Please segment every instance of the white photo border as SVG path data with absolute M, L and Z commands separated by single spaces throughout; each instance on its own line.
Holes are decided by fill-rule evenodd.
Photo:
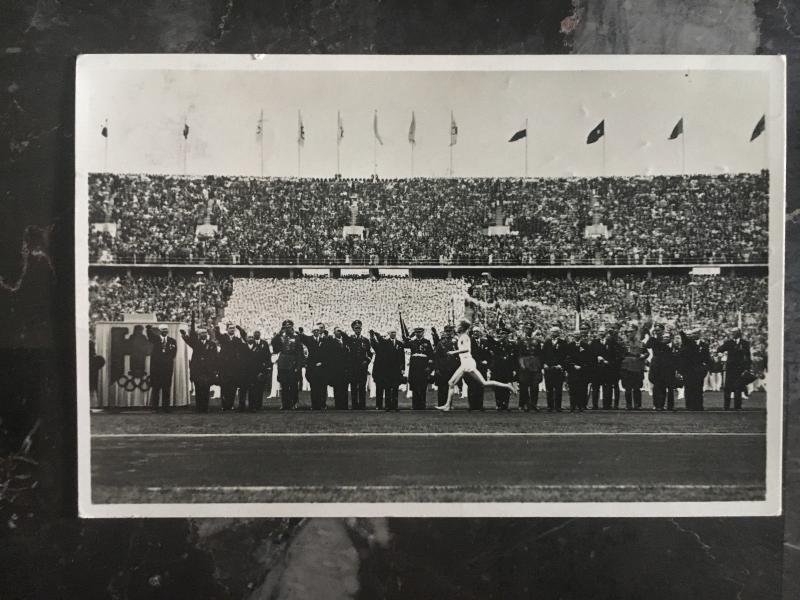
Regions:
M 78 514 L 85 518 L 287 517 L 702 517 L 778 516 L 782 513 L 783 419 L 783 351 L 786 96 L 785 76 L 786 66 L 785 56 L 681 56 L 677 55 L 545 56 L 498 55 L 494 56 L 358 55 L 82 55 L 76 60 L 75 159 L 75 242 L 77 425 L 78 461 Z M 98 504 L 91 501 L 91 439 L 88 352 L 89 330 L 88 265 L 88 171 L 85 165 L 89 138 L 96 131 L 89 110 L 91 91 L 88 85 L 90 75 L 113 70 L 169 70 L 282 71 L 654 71 L 756 71 L 769 75 L 769 106 L 765 116 L 768 134 L 769 200 L 768 346 L 772 367 L 767 374 L 766 493 L 764 500 L 720 502 L 464 502 L 354 503 L 242 503 Z

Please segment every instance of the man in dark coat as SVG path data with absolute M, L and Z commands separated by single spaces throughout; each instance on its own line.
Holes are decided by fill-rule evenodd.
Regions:
M 542 359 L 547 398 L 547 412 L 561 412 L 563 386 L 565 374 L 566 343 L 562 337 L 560 328 L 552 327 L 549 331 L 549 337 L 542 346 Z
M 159 326 L 159 333 L 155 332 L 149 324 L 146 328 L 147 337 L 152 345 L 150 357 L 151 404 L 156 410 L 171 411 L 170 397 L 174 368 L 175 358 L 177 354 L 177 343 L 175 339 L 168 336 L 168 327 L 164 325 Z
M 491 359 L 491 354 L 488 339 L 483 330 L 479 326 L 475 326 L 470 329 L 471 345 L 471 352 L 476 364 L 477 369 L 486 380 L 488 377 L 489 363 Z M 468 393 L 468 410 L 484 410 L 484 386 L 471 377 L 465 377 Z
M 443 336 L 439 338 L 435 328 L 431 329 L 435 339 L 434 356 L 434 382 L 437 386 L 437 406 L 444 406 L 447 402 L 449 384 L 449 380 L 458 368 L 460 364 L 459 355 L 450 353 L 457 349 L 455 333 L 455 329 L 450 325 L 446 325 L 443 330 Z
M 497 338 L 490 344 L 491 352 L 491 359 L 490 366 L 492 379 L 505 383 L 509 383 L 513 381 L 516 375 L 517 363 L 517 350 L 514 343 L 509 339 L 510 330 L 502 326 L 497 332 Z M 495 387 L 494 392 L 497 411 L 509 411 L 510 389 Z
M 368 368 L 373 355 L 369 340 L 362 335 L 362 322 L 357 319 L 350 324 L 353 334 L 348 336 L 343 333 L 348 346 L 350 363 L 348 368 L 350 392 L 351 410 L 366 410 Z
M 611 338 L 605 328 L 600 328 L 597 337 L 591 341 L 590 347 L 595 361 L 591 372 L 592 394 L 592 410 L 598 409 L 600 393 L 602 392 L 602 408 L 606 410 L 612 408 L 612 382 L 615 377 L 615 366 L 617 362 L 616 349 L 616 344 Z
M 398 411 L 398 387 L 402 382 L 405 363 L 405 350 L 403 345 L 396 337 L 396 330 L 388 330 L 387 338 L 370 329 L 370 341 L 375 354 L 372 376 L 376 386 L 376 409 L 381 409 Z
M 700 332 L 698 327 L 685 332 L 679 332 L 682 342 L 678 357 L 678 370 L 682 375 L 684 382 L 685 402 L 687 410 L 698 411 L 703 411 L 703 383 L 711 364 L 710 352 L 707 344 L 698 339 Z
M 665 401 L 667 410 L 674 410 L 674 395 L 676 384 L 675 374 L 676 370 L 676 356 L 672 346 L 672 337 L 665 331 L 662 325 L 658 324 L 653 327 L 650 338 L 646 342 L 645 347 L 652 351 L 652 357 L 648 377 L 652 385 L 652 392 L 654 408 L 659 411 L 665 410 Z
M 643 342 L 638 325 L 632 323 L 624 330 L 626 342 L 620 367 L 620 377 L 625 396 L 626 410 L 640 410 L 642 405 L 642 396 L 641 392 L 644 382 L 644 373 L 649 353 Z
M 188 335 L 182 328 L 180 334 L 187 345 L 192 348 L 192 356 L 190 362 L 190 376 L 195 388 L 196 410 L 201 413 L 207 413 L 209 408 L 210 388 L 216 381 L 218 376 L 218 349 L 216 343 L 210 340 L 206 328 L 195 329 L 195 315 L 192 314 L 190 330 Z
M 576 339 L 569 340 L 566 345 L 565 363 L 570 402 L 570 412 L 578 411 L 582 412 L 587 408 L 588 400 L 588 393 L 590 382 L 590 374 L 595 365 L 596 357 L 592 344 L 589 340 L 588 327 L 582 327 Z
M 348 397 L 347 392 L 349 377 L 348 370 L 350 362 L 349 350 L 340 328 L 335 327 L 332 336 L 326 336 L 322 341 L 322 352 L 326 383 L 333 388 L 334 396 L 334 409 L 339 410 L 348 410 Z
M 96 353 L 96 346 L 94 341 L 89 341 L 89 358 L 90 380 L 90 393 L 94 401 L 98 388 L 98 379 L 100 370 L 105 366 L 106 362 L 104 358 Z
M 244 408 L 244 391 L 243 386 L 246 344 L 244 340 L 238 333 L 237 327 L 232 323 L 228 323 L 224 335 L 218 325 L 215 329 L 216 339 L 220 347 L 218 360 L 219 376 L 222 399 L 222 411 L 233 411 L 238 390 L 240 407 Z
M 542 380 L 542 365 L 541 361 L 542 343 L 540 331 L 534 332 L 532 324 L 526 324 L 523 330 L 523 334 L 517 342 L 517 369 L 519 384 L 519 408 L 527 412 L 531 410 L 538 411 L 538 402 L 539 386 Z
M 717 353 L 727 353 L 727 359 L 725 363 L 725 382 L 723 388 L 725 410 L 730 410 L 731 398 L 733 396 L 734 410 L 740 410 L 742 405 L 742 396 L 746 386 L 742 376 L 751 369 L 752 363 L 750 344 L 742 338 L 742 334 L 740 328 L 733 328 L 730 332 L 730 337 L 717 349 Z
M 311 406 L 312 410 L 322 410 L 327 408 L 327 370 L 324 363 L 325 359 L 323 349 L 324 339 L 327 335 L 325 324 L 319 323 L 313 328 L 311 336 L 304 334 L 303 328 L 299 328 L 298 338 L 306 347 L 308 354 L 306 358 L 306 371 L 305 375 L 310 385 Z
M 424 410 L 426 406 L 427 386 L 433 362 L 434 349 L 431 341 L 424 337 L 424 328 L 418 327 L 413 330 L 413 337 L 403 340 L 405 347 L 409 349 L 411 353 L 409 367 L 409 386 L 412 392 L 412 410 Z
M 259 330 L 250 335 L 245 330 L 239 327 L 240 335 L 246 342 L 246 348 L 243 356 L 244 360 L 242 388 L 240 392 L 240 410 L 244 409 L 244 401 L 241 397 L 246 396 L 247 408 L 251 411 L 256 411 L 261 409 L 263 405 L 263 396 L 268 378 L 271 386 L 272 369 L 271 352 L 267 343 L 261 339 Z
M 271 341 L 271 345 L 274 352 L 279 354 L 276 364 L 278 371 L 278 381 L 281 387 L 281 410 L 291 410 L 297 407 L 299 399 L 299 374 L 301 373 L 304 355 L 303 350 L 303 345 L 294 329 L 294 323 L 288 319 L 283 321 L 281 331 L 276 334 Z

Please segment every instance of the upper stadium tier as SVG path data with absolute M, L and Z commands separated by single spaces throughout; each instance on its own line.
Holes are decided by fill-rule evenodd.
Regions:
M 355 265 L 386 266 L 457 265 L 583 265 L 760 264 L 768 262 L 768 173 L 753 174 L 584 178 L 419 178 L 392 180 L 308 179 L 92 174 L 89 178 L 90 262 L 126 264 Z

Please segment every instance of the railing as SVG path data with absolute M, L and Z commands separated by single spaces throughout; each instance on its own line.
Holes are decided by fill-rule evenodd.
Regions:
M 95 256 L 91 261 L 92 266 L 179 266 L 183 265 L 249 267 L 307 267 L 340 268 L 360 267 L 364 268 L 397 267 L 427 267 L 454 268 L 466 266 L 481 266 L 489 268 L 499 266 L 528 267 L 559 267 L 582 266 L 604 267 L 627 266 L 633 267 L 694 266 L 768 265 L 767 255 L 751 255 L 747 257 L 717 257 L 713 259 L 689 256 L 666 258 L 641 257 L 637 260 L 626 257 L 607 259 L 594 258 L 540 259 L 527 260 L 493 259 L 470 257 L 454 259 L 440 259 L 412 258 L 408 260 L 386 259 L 377 256 L 369 257 L 341 257 L 337 258 L 323 257 L 271 257 L 242 259 L 237 257 L 209 258 L 190 258 L 174 256 L 151 257 L 123 256 L 108 260 L 98 261 Z

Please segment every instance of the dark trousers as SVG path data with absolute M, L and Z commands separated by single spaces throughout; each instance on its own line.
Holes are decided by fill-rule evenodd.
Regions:
M 247 402 L 247 406 L 248 410 L 253 411 L 261 410 L 263 406 L 263 399 L 265 388 L 265 382 L 257 380 L 250 383 L 246 390 Z
M 448 382 L 450 378 L 442 380 L 441 378 L 436 381 L 437 385 L 437 406 L 442 406 L 446 404 L 447 400 L 449 386 Z
M 528 410 L 538 410 L 539 381 L 529 379 L 527 376 L 524 380 L 519 382 L 519 407 Z
M 331 383 L 334 393 L 334 408 L 337 410 L 348 410 L 348 385 L 346 381 L 336 381 Z
M 293 371 L 287 371 L 287 372 L 279 374 L 278 379 L 281 386 L 281 408 L 285 410 L 291 409 L 297 404 L 299 395 L 298 379 Z
M 327 385 L 324 379 L 323 370 L 319 367 L 314 366 L 306 368 L 306 378 L 310 386 L 310 397 L 312 410 L 321 410 L 326 408 L 327 400 Z
M 687 410 L 700 411 L 704 410 L 703 401 L 703 381 L 705 376 L 690 375 L 685 377 L 685 402 Z
M 579 372 L 571 372 L 568 378 L 570 409 L 572 411 L 577 410 L 581 411 L 586 409 L 588 404 L 588 396 L 589 382 L 586 376 Z
M 620 402 L 621 391 L 620 386 L 620 380 L 619 371 L 616 374 L 612 376 L 611 383 L 611 388 L 613 400 L 613 408 L 615 409 L 619 408 Z
M 564 376 L 563 370 L 551 368 L 545 370 L 544 375 L 546 390 L 547 405 L 548 411 L 554 410 L 561 411 Z
M 610 409 L 612 406 L 612 386 L 610 380 L 604 376 L 593 379 L 592 384 L 592 407 L 596 409 L 599 407 L 599 401 L 601 390 L 602 392 L 602 409 Z
M 236 398 L 237 390 L 240 388 L 236 381 L 232 380 L 224 380 L 221 384 L 221 404 L 223 410 L 233 410 Z
M 385 382 L 380 383 L 376 382 L 376 409 L 397 410 L 398 408 L 398 386 L 389 384 Z
M 412 394 L 412 410 L 426 410 L 427 381 L 423 378 L 422 381 L 412 380 L 410 383 Z
M 365 372 L 363 375 L 359 375 L 349 381 L 350 391 L 350 402 L 352 410 L 362 410 L 366 409 L 366 397 L 367 393 L 366 389 L 367 375 Z
M 670 410 L 674 409 L 674 388 L 670 385 L 659 382 L 653 382 L 653 400 L 654 406 L 658 409 L 664 409 L 666 404 L 666 408 Z
M 641 408 L 642 404 L 642 394 L 640 388 L 626 388 L 624 392 L 625 396 L 626 409 L 637 409 Z
M 210 383 L 204 383 L 194 382 L 196 405 L 196 410 L 201 413 L 207 413 L 209 409 L 210 391 Z
M 166 411 L 170 411 L 171 376 L 169 379 L 155 378 L 151 378 L 151 406 L 156 409 L 162 408 Z
M 484 410 L 484 386 L 481 385 L 468 375 L 464 378 L 467 384 L 468 394 L 468 406 L 469 410 Z M 480 370 L 481 374 L 486 377 L 484 370 Z
M 497 409 L 502 410 L 508 410 L 509 406 L 510 394 L 510 390 L 503 388 L 495 387 L 494 392 L 495 400 Z
M 735 410 L 740 410 L 742 407 L 743 390 L 741 386 L 736 388 L 723 388 L 724 409 L 728 411 L 731 407 L 731 398 L 733 398 L 733 406 Z

